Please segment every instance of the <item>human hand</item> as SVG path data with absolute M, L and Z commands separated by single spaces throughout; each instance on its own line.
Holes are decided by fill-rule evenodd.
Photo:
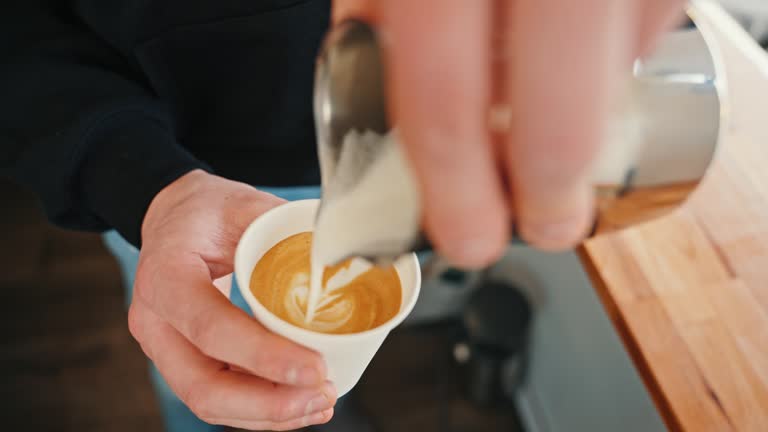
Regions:
M 589 169 L 601 143 L 611 108 L 623 78 L 629 76 L 633 60 L 649 50 L 660 33 L 682 13 L 683 0 L 592 0 L 573 2 L 557 0 L 472 1 L 462 0 L 334 0 L 334 22 L 357 17 L 376 25 L 382 37 L 386 65 L 389 108 L 422 189 L 425 228 L 437 250 L 456 264 L 473 267 L 490 264 L 505 250 L 513 221 L 524 240 L 540 249 L 559 250 L 574 246 L 587 234 L 593 224 L 594 208 Z
M 273 334 L 234 305 L 214 287 L 213 281 L 232 272 L 235 247 L 242 233 L 254 218 L 285 201 L 246 185 L 231 181 L 200 171 L 194 171 L 185 175 L 161 191 L 153 200 L 146 214 L 142 227 L 143 242 L 137 271 L 133 301 L 129 313 L 130 331 L 174 391 L 196 415 L 206 422 L 250 429 L 288 430 L 326 422 L 331 418 L 336 398 L 335 387 L 327 382 L 325 365 L 320 355 Z

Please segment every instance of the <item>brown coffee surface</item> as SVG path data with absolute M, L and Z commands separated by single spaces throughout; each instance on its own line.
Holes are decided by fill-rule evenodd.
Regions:
M 349 260 L 334 266 L 325 267 L 323 274 L 323 294 L 318 305 L 314 319 L 309 323 L 305 322 L 309 284 L 312 232 L 304 232 L 284 239 L 269 250 L 255 266 L 250 279 L 250 289 L 258 301 L 278 317 L 294 325 L 318 332 L 338 334 L 356 333 L 377 327 L 395 316 L 401 308 L 402 289 L 398 275 L 394 267 L 383 268 L 372 266 L 347 283 L 340 285 L 335 281 L 345 280 L 340 272 L 349 271 L 353 262 Z

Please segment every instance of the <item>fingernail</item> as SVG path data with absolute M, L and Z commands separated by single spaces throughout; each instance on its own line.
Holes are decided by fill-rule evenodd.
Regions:
M 494 239 L 475 238 L 461 243 L 460 247 L 456 249 L 452 255 L 457 265 L 468 268 L 480 268 L 492 264 L 499 256 L 501 252 L 497 246 L 500 242 Z
M 567 188 L 565 192 L 557 192 L 545 199 L 540 196 L 529 199 L 526 205 L 521 204 L 521 208 L 525 209 L 518 218 L 521 234 L 524 240 L 532 246 L 543 250 L 554 251 L 560 251 L 572 248 L 587 235 L 592 223 L 594 211 L 594 197 L 592 188 L 581 182 L 577 182 Z
M 333 413 L 333 408 L 329 408 L 321 412 L 305 416 L 302 422 L 305 427 L 312 425 L 325 423 L 329 421 Z
M 291 385 L 300 386 L 310 386 L 315 385 L 323 381 L 324 377 L 319 370 L 313 367 L 303 367 L 301 368 L 293 368 L 289 369 L 286 375 L 286 382 Z
M 583 226 L 578 220 L 539 225 L 534 224 L 524 229 L 524 237 L 535 246 L 546 249 L 558 250 L 573 247 L 575 242 L 579 241 L 586 233 Z
M 306 416 L 319 411 L 325 410 L 331 407 L 333 402 L 329 396 L 324 393 L 320 393 L 310 400 L 307 404 L 305 408 L 304 415 Z

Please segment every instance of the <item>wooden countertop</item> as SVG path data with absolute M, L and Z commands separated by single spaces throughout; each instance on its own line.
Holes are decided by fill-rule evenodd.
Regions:
M 580 255 L 607 310 L 668 427 L 672 430 L 701 431 L 768 431 L 768 56 L 717 6 L 703 2 L 696 14 L 706 27 L 713 27 L 712 37 L 717 41 L 725 66 L 730 106 L 718 156 L 710 173 L 684 208 L 672 215 L 639 227 L 589 240 L 580 250 Z

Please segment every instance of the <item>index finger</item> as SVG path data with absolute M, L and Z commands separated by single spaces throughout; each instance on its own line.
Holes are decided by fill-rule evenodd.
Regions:
M 162 256 L 162 262 L 151 256 L 142 256 L 137 272 L 135 288 L 137 298 L 184 336 L 204 354 L 274 382 L 302 386 L 315 386 L 325 381 L 326 371 L 324 361 L 319 354 L 272 333 L 235 306 L 213 286 L 207 265 L 199 255 L 178 253 L 172 256 Z

